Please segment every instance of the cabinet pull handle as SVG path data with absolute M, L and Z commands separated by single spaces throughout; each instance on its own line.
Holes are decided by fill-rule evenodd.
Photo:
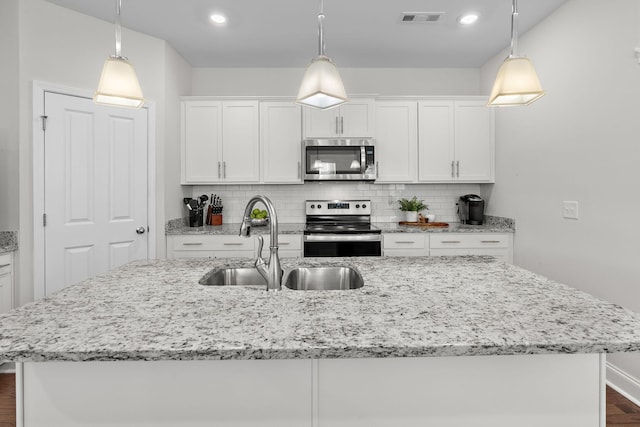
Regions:
M 0 269 L 3 268 L 8 267 L 12 264 L 2 264 L 4 265 L 0 265 Z
M 288 242 L 281 242 L 280 241 L 279 246 L 286 246 L 291 244 Z
M 223 166 L 223 178 L 226 179 L 226 161 L 224 161 L 222 162 Z
M 482 240 L 481 243 L 501 243 L 501 241 L 497 240 Z
M 455 176 L 455 161 L 452 160 L 451 163 L 451 175 L 453 179 Z
M 200 246 L 204 244 L 201 242 L 186 242 L 188 243 L 183 243 L 183 246 Z
M 456 161 L 457 176 L 459 179 L 460 173 L 460 162 L 458 161 Z
M 298 161 L 298 177 L 300 180 L 301 176 L 301 163 L 302 162 Z
M 401 244 L 414 244 L 417 242 L 411 241 L 396 241 L 396 243 Z
M 344 132 L 344 117 L 341 117 L 340 120 L 340 134 L 343 134 Z
M 443 241 L 441 243 L 449 244 L 453 244 L 462 243 L 459 241 Z
M 339 119 L 336 115 L 335 122 L 335 132 L 338 136 L 339 134 Z
M 244 244 L 242 243 L 223 243 L 224 246 L 241 246 Z
M 222 162 L 218 161 L 218 177 L 220 180 L 221 176 L 221 163 Z
M 376 179 L 380 178 L 379 177 L 379 162 L 376 162 Z

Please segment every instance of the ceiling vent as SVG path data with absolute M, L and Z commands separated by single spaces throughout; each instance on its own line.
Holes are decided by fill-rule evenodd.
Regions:
M 445 12 L 404 12 L 401 16 L 401 22 L 406 23 L 437 23 Z

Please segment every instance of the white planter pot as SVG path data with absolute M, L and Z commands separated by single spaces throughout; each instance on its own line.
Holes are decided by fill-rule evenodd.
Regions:
M 418 212 L 416 211 L 406 211 L 405 214 L 405 220 L 408 222 L 418 222 Z

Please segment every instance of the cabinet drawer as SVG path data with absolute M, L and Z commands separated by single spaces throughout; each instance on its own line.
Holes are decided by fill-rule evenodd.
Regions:
M 436 235 L 432 235 L 430 238 L 430 249 L 445 249 L 468 248 L 509 248 L 509 237 L 504 234 L 487 234 L 483 233 L 469 234 L 444 233 Z
M 211 236 L 213 241 L 213 249 L 217 250 L 228 251 L 254 251 L 254 238 L 248 238 L 240 236 L 226 235 L 220 235 L 218 236 Z
M 4 274 L 8 274 L 12 272 L 12 254 L 8 253 L 0 255 L 0 275 Z
M 171 236 L 172 244 L 171 248 L 175 251 L 209 251 L 216 248 L 213 236 L 190 235 Z
M 425 242 L 426 240 L 424 234 L 416 234 L 398 233 L 393 234 L 384 234 L 384 249 L 424 249 L 426 244 Z

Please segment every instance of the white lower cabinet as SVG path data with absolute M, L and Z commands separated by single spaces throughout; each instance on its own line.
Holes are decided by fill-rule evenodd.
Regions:
M 392 233 L 383 235 L 383 256 L 428 256 L 429 254 L 428 235 L 423 233 Z
M 252 258 L 254 255 L 254 240 L 238 236 L 230 235 L 178 235 L 176 236 L 167 236 L 167 258 L 212 258 L 216 257 L 235 258 Z
M 513 234 L 507 233 L 439 233 L 430 235 L 429 251 L 431 256 L 466 255 L 487 255 L 496 257 L 510 263 L 513 263 Z
M 258 243 L 254 234 L 249 238 L 233 235 L 176 235 L 167 237 L 167 258 L 171 259 L 180 258 L 253 258 L 257 256 Z M 279 257 L 302 257 L 302 237 L 298 235 L 279 235 Z M 264 238 L 263 258 L 268 259 L 270 239 L 267 233 Z
M 297 258 L 302 257 L 302 236 L 293 234 L 278 235 L 278 244 L 279 248 L 278 253 L 280 258 Z M 267 234 L 263 234 L 264 244 L 262 255 L 266 260 L 269 256 L 270 236 Z M 257 253 L 258 245 L 256 241 L 256 257 Z
M 13 273 L 13 253 L 7 253 L 0 255 L 0 314 L 10 311 L 13 307 L 14 292 Z

